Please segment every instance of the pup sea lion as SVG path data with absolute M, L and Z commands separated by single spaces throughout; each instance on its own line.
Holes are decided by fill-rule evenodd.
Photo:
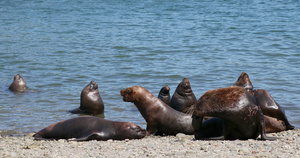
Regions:
M 14 92 L 24 92 L 27 88 L 25 80 L 22 78 L 20 74 L 16 74 L 14 77 L 14 80 L 9 87 L 10 90 Z
M 184 78 L 179 84 L 176 89 L 172 97 L 171 102 L 171 107 L 176 110 L 181 112 L 188 113 L 192 112 L 196 105 L 197 100 L 191 88 L 191 86 L 189 80 L 186 78 Z
M 167 84 L 167 86 L 162 87 L 158 95 L 158 98 L 164 102 L 166 104 L 170 106 L 171 105 L 170 101 L 171 103 L 170 95 L 169 90 L 170 92 L 170 88 Z
M 245 88 L 237 86 L 222 88 L 208 91 L 200 97 L 200 98 L 197 102 L 197 106 L 193 114 L 193 127 L 195 130 L 195 139 L 205 139 L 205 135 L 202 134 L 202 121 L 204 116 L 219 117 L 221 120 L 216 121 L 224 128 L 223 133 L 220 139 L 231 140 L 239 139 L 243 140 L 250 139 L 256 139 L 260 134 L 262 140 L 273 140 L 276 138 L 267 137 L 265 133 L 265 125 L 264 116 L 260 108 L 257 104 L 255 99 Z
M 146 137 L 146 131 L 137 125 L 133 123 L 129 122 L 120 122 L 110 121 L 99 117 L 91 116 L 82 116 L 58 122 L 51 125 L 47 127 L 36 133 L 33 137 L 37 140 L 65 139 L 69 139 L 74 138 L 75 141 L 96 140 L 106 140 L 111 139 L 115 140 L 136 139 L 140 139 Z
M 150 92 L 145 88 L 140 86 L 133 86 L 126 89 L 121 90 L 120 93 L 123 97 L 123 101 L 128 102 L 133 102 L 140 112 L 144 118 L 147 123 L 147 132 L 152 135 L 156 134 L 156 135 L 160 134 L 175 135 L 178 133 L 190 134 L 194 134 L 194 130 L 192 126 L 192 120 L 191 115 L 186 114 L 177 111 L 166 105 L 163 101 L 159 99 Z
M 271 133 L 276 132 L 285 131 L 287 127 L 286 127 L 285 123 L 281 120 L 279 120 L 276 118 L 265 115 L 264 114 L 265 122 L 265 129 L 266 133 Z
M 104 111 L 104 105 L 101 96 L 100 96 L 97 83 L 93 81 L 92 81 L 82 90 L 81 94 L 80 107 L 69 111 L 72 113 L 83 113 L 87 114 L 94 115 L 102 114 Z
M 272 132 L 277 132 L 284 131 L 281 129 L 287 130 L 291 130 L 295 128 L 294 126 L 290 124 L 285 114 L 285 112 L 283 108 L 278 104 L 266 90 L 260 89 L 253 90 L 253 86 L 247 73 L 243 72 L 242 72 L 240 76 L 234 85 L 243 87 L 249 91 L 255 98 L 263 113 L 265 115 L 271 117 L 265 117 L 266 123 L 266 131 L 267 133 Z M 281 124 L 283 120 L 284 124 Z M 271 130 L 269 132 L 269 129 L 273 129 Z

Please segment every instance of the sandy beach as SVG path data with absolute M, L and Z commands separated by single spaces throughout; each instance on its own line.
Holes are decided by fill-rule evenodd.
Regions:
M 35 141 L 32 136 L 33 132 L 24 136 L 15 137 L 11 136 L 0 136 L 0 157 L 59 157 L 63 158 L 68 157 L 76 158 L 85 157 L 284 157 L 295 158 L 300 156 L 300 129 L 293 130 L 269 134 L 267 135 L 281 138 L 274 141 L 248 140 L 244 141 L 240 140 L 230 141 L 205 141 L 193 140 L 194 136 L 192 135 L 177 134 L 176 136 L 167 136 L 163 137 L 159 136 L 147 136 L 146 138 L 138 140 L 132 140 L 116 141 L 112 140 L 104 141 L 91 141 L 79 142 L 62 140 L 52 141 Z

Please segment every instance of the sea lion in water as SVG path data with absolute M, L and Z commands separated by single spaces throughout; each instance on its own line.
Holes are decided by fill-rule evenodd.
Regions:
M 140 86 L 133 86 L 126 89 L 120 91 L 121 96 L 123 96 L 123 101 L 128 102 L 133 102 L 140 112 L 143 117 L 147 123 L 147 129 L 148 134 L 155 135 L 164 134 L 171 135 L 175 135 L 179 133 L 190 134 L 194 134 L 194 130 L 192 126 L 192 119 L 190 115 L 177 111 L 173 109 L 155 96 L 145 88 Z
M 284 131 L 281 129 L 287 130 L 291 130 L 295 128 L 294 126 L 290 124 L 285 114 L 285 112 L 283 108 L 278 104 L 266 90 L 261 89 L 257 89 L 253 90 L 253 86 L 247 73 L 246 72 L 242 72 L 240 76 L 234 85 L 243 87 L 249 91 L 255 98 L 263 113 L 265 115 L 270 117 L 265 117 L 266 123 L 266 131 L 267 133 L 272 132 L 277 132 Z M 285 122 L 284 123 L 283 125 L 281 121 Z M 274 118 L 276 119 L 271 119 L 271 117 Z M 266 120 L 269 119 L 271 120 Z M 269 128 L 267 127 L 270 126 Z M 268 130 L 271 129 L 273 130 Z
M 158 98 L 164 102 L 166 104 L 170 106 L 171 105 L 170 102 L 171 102 L 170 95 L 169 90 L 170 92 L 170 88 L 167 84 L 167 86 L 162 87 L 158 95 Z
M 99 117 L 91 116 L 82 116 L 80 117 L 73 118 L 55 123 L 45 128 L 38 132 L 33 136 L 35 140 L 68 139 L 75 138 L 74 141 L 97 140 L 107 140 L 111 139 L 115 140 L 136 139 L 140 139 L 146 137 L 146 131 L 139 126 L 134 123 L 130 122 L 117 122 L 104 119 Z
M 183 79 L 179 84 L 176 89 L 171 99 L 171 107 L 176 110 L 182 112 L 187 113 L 191 113 L 193 112 L 193 108 L 195 108 L 197 100 L 191 88 L 191 86 L 189 81 L 187 78 L 183 78 Z
M 193 114 L 193 127 L 195 130 L 195 139 L 207 139 L 208 136 L 202 134 L 202 121 L 204 116 L 218 117 L 220 119 L 216 121 L 223 129 L 223 133 L 219 139 L 232 140 L 239 139 L 243 140 L 250 139 L 256 139 L 260 134 L 262 140 L 273 140 L 276 138 L 267 137 L 265 133 L 265 125 L 264 116 L 254 97 L 248 92 L 245 88 L 237 86 L 231 86 L 233 87 L 222 88 L 208 91 L 200 97 L 201 98 L 197 101 L 197 105 Z
M 104 105 L 98 89 L 98 85 L 96 82 L 92 81 L 86 86 L 85 86 L 81 93 L 80 106 L 81 107 L 71 110 L 70 111 L 70 112 L 75 114 L 78 113 L 82 113 L 86 114 L 95 115 L 102 114 L 104 111 Z
M 22 78 L 20 74 L 16 74 L 14 77 L 14 80 L 9 87 L 10 90 L 14 92 L 24 92 L 27 88 L 25 80 Z

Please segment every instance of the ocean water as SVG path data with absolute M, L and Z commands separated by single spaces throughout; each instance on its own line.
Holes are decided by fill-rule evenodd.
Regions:
M 300 23 L 300 2 L 296 0 L 279 1 L 245 0 L 240 1 L 228 0 L 192 0 L 188 1 L 174 0 L 147 0 L 143 1 L 105 0 L 100 1 L 96 0 L 75 1 L 61 0 L 44 1 L 38 0 L 27 1 L 19 0 L 0 0 L 0 133 L 14 135 L 36 132 L 52 123 L 78 116 L 67 111 L 79 107 L 81 90 L 92 80 L 98 83 L 100 94 L 105 105 L 105 119 L 117 121 L 128 121 L 136 123 L 142 127 L 146 128 L 146 123 L 133 103 L 123 102 L 119 93 L 121 89 L 136 85 L 143 86 L 156 95 L 164 85 L 171 86 L 171 95 L 184 77 L 190 80 L 193 91 L 197 98 L 209 90 L 233 85 L 242 72 L 247 72 L 255 88 L 267 90 L 278 103 L 283 107 L 290 122 L 298 128 L 300 128 Z M 16 73 L 20 73 L 27 83 L 28 92 L 16 94 L 11 92 L 8 89 Z

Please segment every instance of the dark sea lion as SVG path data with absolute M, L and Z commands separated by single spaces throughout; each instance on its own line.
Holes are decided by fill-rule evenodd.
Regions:
M 75 138 L 74 141 L 97 140 L 107 140 L 111 139 L 115 140 L 136 139 L 140 139 L 145 137 L 147 132 L 143 129 L 134 123 L 130 122 L 117 122 L 104 119 L 99 117 L 91 116 L 82 116 L 58 122 L 51 125 L 45 128 L 38 132 L 33 136 L 35 140 L 68 139 Z
M 260 134 L 262 140 L 273 140 L 276 138 L 267 137 L 265 131 L 265 125 L 264 116 L 260 108 L 257 104 L 256 100 L 245 88 L 237 86 L 231 86 L 233 87 L 222 88 L 208 91 L 200 97 L 200 98 L 197 102 L 197 106 L 193 114 L 193 127 L 195 130 L 195 139 L 206 139 L 206 136 L 202 134 L 202 121 L 204 116 L 218 117 L 220 120 L 215 121 L 224 129 L 220 139 L 231 140 L 239 139 L 243 140 L 252 139 L 256 139 Z
M 148 134 L 155 135 L 164 134 L 171 135 L 175 135 L 179 133 L 190 134 L 194 134 L 194 130 L 192 126 L 192 120 L 191 115 L 176 111 L 155 96 L 145 88 L 138 86 L 134 86 L 126 89 L 121 90 L 120 93 L 123 97 L 123 101 L 128 102 L 133 102 L 140 112 L 144 118 L 147 123 L 147 129 Z
M 266 131 L 267 133 L 274 132 L 279 132 L 281 131 L 294 129 L 295 127 L 290 124 L 285 114 L 285 112 L 283 108 L 278 104 L 266 90 L 260 89 L 253 90 L 253 86 L 247 73 L 243 72 L 242 72 L 238 79 L 235 83 L 234 85 L 243 87 L 249 91 L 255 98 L 262 111 L 265 116 L 271 116 L 269 117 L 265 117 L 266 127 Z M 284 124 L 282 124 L 281 120 L 282 122 L 283 120 Z M 273 129 L 271 130 L 269 132 L 269 129 Z
M 24 92 L 27 88 L 25 80 L 22 78 L 20 74 L 16 74 L 14 77 L 14 80 L 9 87 L 10 90 L 14 92 Z
M 187 113 L 191 113 L 193 112 L 193 108 L 195 108 L 197 100 L 191 88 L 191 86 L 189 80 L 186 78 L 184 78 L 179 84 L 176 89 L 171 99 L 171 107 L 176 110 L 182 112 Z
M 158 98 L 164 102 L 166 104 L 170 106 L 171 105 L 170 101 L 171 102 L 170 92 L 168 91 L 170 91 L 170 87 L 168 85 L 163 87 L 162 87 L 158 95 Z
M 69 111 L 72 113 L 82 113 L 86 114 L 95 115 L 102 114 L 104 111 L 104 105 L 98 89 L 98 85 L 96 82 L 92 81 L 82 90 L 81 94 L 80 107 Z
M 295 128 L 294 126 L 290 124 L 285 114 L 285 112 L 283 108 L 278 104 L 266 90 L 261 89 L 257 89 L 255 90 L 251 90 L 250 93 L 255 97 L 257 101 L 259 106 L 261 107 L 263 114 L 277 119 L 279 120 L 277 121 L 281 120 L 283 121 L 286 128 L 286 130 L 291 130 Z M 277 124 L 280 125 L 280 124 L 281 123 Z M 279 132 L 278 130 L 277 132 Z

